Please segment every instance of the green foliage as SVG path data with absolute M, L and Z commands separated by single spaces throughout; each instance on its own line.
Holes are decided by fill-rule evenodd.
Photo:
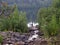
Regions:
M 54 1 L 53 6 L 51 6 L 47 8 L 43 8 L 38 11 L 38 15 L 37 18 L 40 25 L 40 30 L 42 30 L 45 36 L 50 36 L 48 37 L 52 36 L 56 36 L 58 34 L 58 30 L 60 30 L 59 26 L 60 28 L 59 24 L 60 26 L 60 5 L 59 7 L 60 1 L 58 0 L 52 0 Z
M 6 30 L 9 31 L 22 32 L 26 32 L 27 30 L 27 24 L 26 13 L 24 12 L 19 12 L 17 8 L 17 7 L 16 5 L 14 12 L 11 12 L 13 13 L 8 16 L 2 16 L 2 18 L 0 18 L 1 19 L 0 24 L 0 30 L 2 31 Z
M 0 34 L 0 43 L 4 42 L 3 41 L 3 38 Z
M 53 15 L 51 20 L 47 26 L 47 30 L 49 34 L 49 36 L 56 36 L 58 33 L 58 29 L 59 29 L 58 25 L 56 21 L 56 15 Z
M 60 8 L 60 0 L 53 0 L 52 6 L 56 8 Z

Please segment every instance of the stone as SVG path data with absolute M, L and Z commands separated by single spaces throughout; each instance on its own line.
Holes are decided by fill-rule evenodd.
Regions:
M 24 45 L 24 42 L 20 41 L 21 42 L 16 42 L 15 45 Z

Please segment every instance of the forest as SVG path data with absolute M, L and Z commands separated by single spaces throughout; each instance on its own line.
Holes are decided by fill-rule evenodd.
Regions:
M 38 29 L 36 29 L 36 30 L 39 30 L 39 36 L 38 39 L 36 38 L 33 39 L 33 42 L 32 42 L 33 44 L 30 44 L 31 42 L 28 42 L 29 40 L 27 41 L 28 45 L 30 44 L 30 45 L 34 45 L 34 44 L 36 45 L 35 43 L 33 43 L 34 41 L 36 41 L 36 43 L 39 42 L 37 40 L 41 41 L 41 40 L 39 40 L 41 36 L 41 39 L 44 39 L 45 40 L 37 45 L 60 45 L 60 0 L 52 0 L 52 3 L 51 6 L 48 6 L 48 7 L 43 7 L 43 8 L 41 8 L 38 11 L 36 16 L 36 22 L 38 22 L 40 24 L 38 25 Z M 16 37 L 20 39 L 20 37 L 19 37 L 21 34 L 24 34 L 26 37 L 27 35 L 32 34 L 32 35 L 36 35 L 28 32 L 28 30 L 30 29 L 30 32 L 31 30 L 35 30 L 35 29 L 32 29 L 32 28 L 34 28 L 34 27 L 31 27 L 31 29 L 30 28 L 28 29 L 28 27 L 27 28 L 28 18 L 27 18 L 27 15 L 26 12 L 21 11 L 18 9 L 18 6 L 15 4 L 13 6 L 9 6 L 6 2 L 5 3 L 4 2 L 1 2 L 1 4 L 0 4 L 1 6 L 0 6 L 0 31 L 1 33 L 0 33 L 0 43 L 1 45 L 4 45 L 2 44 L 5 40 L 4 39 L 6 38 L 7 39 L 7 38 L 10 38 L 10 32 L 9 31 L 12 31 L 11 34 L 14 34 L 15 35 L 16 32 L 18 32 L 17 35 L 19 35 L 19 36 L 13 36 L 11 35 L 12 37 Z M 2 32 L 8 32 L 9 35 L 7 35 L 6 37 L 5 36 L 3 36 L 4 34 L 2 35 Z M 23 40 L 22 42 L 24 42 L 24 44 L 26 44 L 27 45 L 25 41 L 27 40 Z M 24 33 L 27 33 L 27 35 L 25 35 Z M 14 45 L 18 45 L 18 44 L 14 44 Z M 28 36 L 28 39 L 29 39 L 29 36 Z M 25 37 L 22 38 L 25 39 Z M 44 43 L 44 44 L 41 44 L 41 43 Z M 46 41 L 46 43 L 44 43 Z M 31 17 L 34 18 L 34 17 Z M 43 34 L 40 34 L 43 33 Z M 20 40 L 18 41 L 19 42 Z M 37 33 L 36 34 L 37 35 Z M 16 42 L 17 43 L 17 41 Z M 31 19 L 32 20 L 32 19 Z M 35 28 L 36 28 L 36 27 Z M 37 32 L 38 32 L 38 31 Z M 15 32 L 15 33 L 14 32 Z M 19 34 L 18 33 L 19 33 Z M 19 34 L 20 34 L 20 35 Z M 5 37 L 5 38 L 4 37 Z M 36 39 L 36 40 L 35 39 Z M 31 41 L 31 40 L 30 41 Z M 6 44 L 7 45 L 7 44 Z M 8 44 L 9 45 L 9 44 Z M 13 44 L 12 45 L 13 45 Z

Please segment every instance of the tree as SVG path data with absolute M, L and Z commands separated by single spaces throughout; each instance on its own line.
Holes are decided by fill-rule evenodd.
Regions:
M 11 22 L 11 26 L 10 26 L 13 31 L 17 31 L 26 32 L 27 30 L 27 23 L 26 14 L 23 12 L 19 12 L 17 8 L 16 8 L 14 12 L 10 17 Z
M 2 16 L 1 18 L 0 25 L 0 30 L 4 31 L 5 30 L 9 31 L 22 32 L 26 32 L 27 30 L 27 24 L 26 13 L 24 12 L 20 12 L 17 7 L 17 5 L 14 10 L 10 15 L 5 17 L 6 16 Z
M 52 18 L 50 22 L 49 23 L 48 25 L 47 23 L 47 30 L 50 37 L 52 36 L 56 36 L 58 33 L 59 26 L 58 25 L 56 19 L 56 15 L 52 15 Z
M 59 24 L 60 12 L 60 11 L 59 7 L 57 7 L 58 3 L 59 1 L 54 0 L 55 2 L 54 1 L 53 5 L 55 6 L 46 7 L 48 8 L 43 8 L 38 11 L 38 15 L 37 18 L 38 16 L 38 21 L 40 25 L 40 30 L 42 30 L 43 31 L 45 35 L 51 36 L 51 35 L 53 31 L 53 36 L 57 36 L 55 35 L 59 33 L 58 32 L 57 29 L 58 31 L 60 26 L 58 26 Z M 48 34 L 46 34 L 47 31 Z M 57 5 L 54 5 L 55 4 L 57 4 Z M 44 27 L 44 25 L 45 25 L 45 26 Z
M 59 7 L 60 3 L 60 0 L 53 0 L 52 6 L 56 8 L 60 8 L 60 5 Z

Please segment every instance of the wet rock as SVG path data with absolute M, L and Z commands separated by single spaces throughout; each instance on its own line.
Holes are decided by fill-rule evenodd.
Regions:
M 20 42 L 16 42 L 15 45 L 24 45 L 25 43 L 21 41 Z
M 0 34 L 4 37 L 3 44 L 7 44 L 20 45 L 47 45 L 47 42 L 44 38 L 40 37 L 39 38 L 38 31 L 35 30 L 29 33 L 19 34 L 21 33 L 9 31 L 10 32 L 1 32 Z M 33 39 L 33 41 L 30 41 L 28 40 L 30 36 L 31 38 L 32 35 L 36 35 L 37 34 L 38 35 L 37 38 Z M 35 31 L 35 32 L 34 33 L 34 31 Z M 36 32 L 37 32 L 37 33 L 36 34 Z M 31 35 L 31 33 L 32 33 L 32 34 Z

